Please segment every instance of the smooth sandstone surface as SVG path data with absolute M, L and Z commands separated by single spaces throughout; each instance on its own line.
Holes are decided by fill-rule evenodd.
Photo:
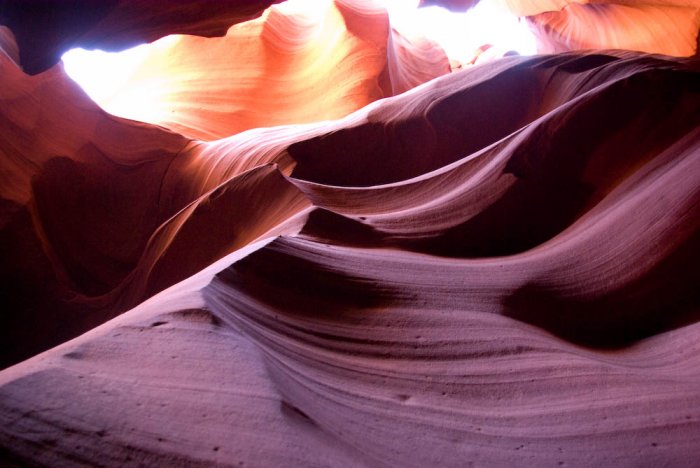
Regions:
M 209 141 L 222 138 L 248 129 L 337 119 L 378 99 L 399 93 L 450 71 L 449 62 L 443 50 L 429 42 L 415 46 L 390 28 L 387 12 L 367 2 L 369 8 L 355 8 L 365 4 L 340 0 L 335 2 L 319 2 L 312 8 L 305 2 L 284 3 L 272 6 L 258 19 L 232 26 L 223 38 L 206 38 L 191 36 L 170 36 L 149 46 L 147 57 L 120 89 L 99 104 L 112 114 L 166 127 L 190 138 Z
M 698 32 L 700 25 L 700 3 L 692 0 L 672 0 L 667 1 L 633 2 L 611 2 L 569 3 L 562 8 L 554 11 L 546 11 L 529 17 L 530 23 L 538 33 L 540 53 L 552 53 L 580 49 L 616 48 L 679 56 L 690 56 L 697 54 Z
M 431 42 L 412 42 L 392 31 L 386 15 L 371 2 L 343 0 L 314 15 L 283 3 L 211 39 L 183 35 L 156 54 L 145 73 L 162 74 L 174 85 L 158 97 L 164 107 L 178 101 L 178 116 L 148 123 L 113 116 L 92 102 L 58 65 L 33 75 L 22 68 L 23 47 L 10 28 L 0 27 L 0 296 L 0 464 L 15 466 L 694 466 L 700 455 L 700 63 L 683 49 L 668 57 L 668 43 L 646 52 L 606 50 L 506 57 L 449 74 L 444 53 Z M 590 47 L 626 47 L 612 20 Z M 220 112 L 195 108 L 208 88 L 227 107 Z M 166 26 L 120 19 L 135 38 Z M 250 83 L 268 83 L 256 93 L 243 93 L 232 78 L 255 72 Z M 313 89 L 300 96 L 300 82 L 309 66 L 315 71 Z M 559 14 L 600 5 L 556 2 Z M 249 19 L 252 6 L 242 1 L 231 17 Z M 572 12 L 588 29 L 604 24 Z M 552 28 L 548 38 L 569 47 Z M 691 9 L 691 4 L 666 1 L 664 5 Z M 275 55 L 265 71 L 260 55 Z M 233 107 L 250 109 L 243 120 Z M 338 63 L 319 58 L 324 49 Z

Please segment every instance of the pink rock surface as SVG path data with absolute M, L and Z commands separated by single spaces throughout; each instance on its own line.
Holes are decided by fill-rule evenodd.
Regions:
M 0 333 L 2 367 L 0 374 L 0 463 L 11 466 L 693 466 L 700 457 L 700 236 L 700 63 L 690 59 L 616 50 L 505 58 L 434 78 L 433 67 L 445 58 L 431 45 L 411 42 L 389 30 L 370 3 L 342 1 L 333 5 L 354 32 L 343 41 L 382 36 L 378 65 L 350 67 L 344 80 L 385 80 L 385 93 L 350 104 L 338 119 L 241 130 L 211 141 L 195 140 L 159 126 L 115 117 L 96 106 L 57 66 L 35 76 L 23 72 L 12 32 L 0 27 Z M 285 115 L 299 115 L 301 102 L 278 103 Z

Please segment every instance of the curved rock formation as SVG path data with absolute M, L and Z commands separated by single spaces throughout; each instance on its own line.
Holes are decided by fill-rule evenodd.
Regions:
M 698 55 L 700 20 L 700 5 L 695 0 L 647 0 L 641 1 L 619 0 L 539 0 L 533 1 L 509 0 L 423 0 L 422 4 L 428 6 L 438 5 L 456 11 L 464 11 L 481 2 L 487 2 L 511 11 L 514 15 L 526 18 L 533 32 L 538 38 L 538 53 L 554 53 L 575 50 L 604 49 L 623 49 L 685 57 Z
M 616 48 L 686 57 L 697 54 L 698 32 L 700 25 L 700 7 L 696 1 L 674 1 L 644 2 L 592 2 L 588 4 L 571 3 L 556 11 L 548 11 L 537 14 L 529 18 L 540 40 L 539 52 L 550 53 L 582 49 Z
M 450 71 L 449 62 L 440 48 L 429 42 L 415 45 L 389 29 L 389 20 L 385 10 L 368 3 L 368 8 L 357 9 L 352 3 L 338 2 L 320 2 L 312 11 L 305 2 L 284 3 L 267 9 L 260 19 L 233 26 L 224 37 L 208 39 L 192 36 L 170 37 L 149 46 L 147 57 L 120 89 L 100 104 L 106 110 L 115 115 L 160 125 L 194 139 L 213 140 L 229 136 L 247 129 L 337 119 L 380 98 L 402 92 Z
M 19 68 L 13 34 L 0 28 L 0 344 L 3 369 L 0 373 L 0 462 L 11 465 L 208 466 L 508 466 L 692 466 L 700 456 L 700 291 L 700 63 L 696 60 L 617 50 L 504 58 L 435 78 L 446 57 L 430 43 L 412 42 L 388 29 L 385 15 L 369 4 L 342 1 L 328 7 L 337 42 L 283 5 L 217 39 L 183 38 L 167 46 L 204 65 L 191 49 L 199 40 L 229 45 L 270 34 L 283 35 L 252 51 L 276 54 L 272 70 L 293 85 L 322 46 L 347 52 L 339 66 L 358 55 L 377 59 L 317 74 L 317 88 L 299 98 L 267 76 L 271 96 L 290 95 L 279 116 L 264 116 L 237 127 L 214 113 L 189 111 L 166 123 L 188 135 L 111 115 L 99 108 L 57 67 L 31 77 Z M 334 85 L 343 85 L 331 109 L 318 109 L 318 100 Z M 246 97 L 223 84 L 217 92 L 244 108 Z M 261 91 L 251 110 L 273 105 Z M 243 129 L 277 119 L 290 125 Z M 255 59 L 228 70 L 237 74 Z
M 223 35 L 231 25 L 257 17 L 268 7 L 280 0 L 240 0 L 233 2 L 202 2 L 182 0 L 165 0 L 157 2 L 145 2 L 130 0 L 69 0 L 58 2 L 39 0 L 5 0 L 0 6 L 0 23 L 10 28 L 15 35 L 22 51 L 21 64 L 26 72 L 32 74 L 43 72 L 57 63 L 64 52 L 77 47 L 121 50 L 171 34 L 193 34 L 210 37 Z

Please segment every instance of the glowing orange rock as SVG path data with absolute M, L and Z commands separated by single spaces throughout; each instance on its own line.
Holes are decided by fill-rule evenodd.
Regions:
M 542 54 L 584 49 L 625 49 L 683 57 L 695 55 L 697 48 L 698 32 L 700 28 L 700 4 L 694 0 L 646 0 L 642 1 L 624 0 L 485 0 L 478 1 L 462 0 L 424 0 L 423 5 L 441 5 L 458 11 L 470 8 L 477 3 L 487 2 L 500 5 L 508 9 L 515 15 L 528 18 L 533 30 L 537 35 L 539 44 L 538 49 Z
M 617 3 L 588 4 L 570 3 L 560 10 L 540 13 L 529 18 L 539 38 L 541 52 L 550 53 L 581 49 L 603 49 L 607 48 L 624 49 L 678 56 L 693 56 L 696 52 L 698 33 L 700 26 L 700 7 L 697 2 L 670 2 L 642 4 L 621 2 Z
M 228 136 L 251 128 L 337 119 L 378 99 L 407 89 L 449 71 L 449 63 L 440 49 L 430 43 L 408 48 L 396 34 L 391 36 L 386 12 L 371 3 L 338 1 L 316 5 L 312 11 L 305 2 L 287 3 L 271 7 L 258 19 L 231 27 L 225 37 L 208 39 L 190 36 L 170 37 L 152 44 L 148 58 L 119 91 L 101 105 L 112 114 L 165 126 L 191 138 L 210 140 Z

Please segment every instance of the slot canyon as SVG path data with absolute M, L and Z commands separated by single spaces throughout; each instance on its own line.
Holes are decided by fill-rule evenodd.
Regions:
M 0 467 L 156 466 L 335 467 L 700 467 L 700 4 L 697 0 L 159 0 L 0 0 Z M 505 18 L 501 26 L 486 20 L 497 12 Z

